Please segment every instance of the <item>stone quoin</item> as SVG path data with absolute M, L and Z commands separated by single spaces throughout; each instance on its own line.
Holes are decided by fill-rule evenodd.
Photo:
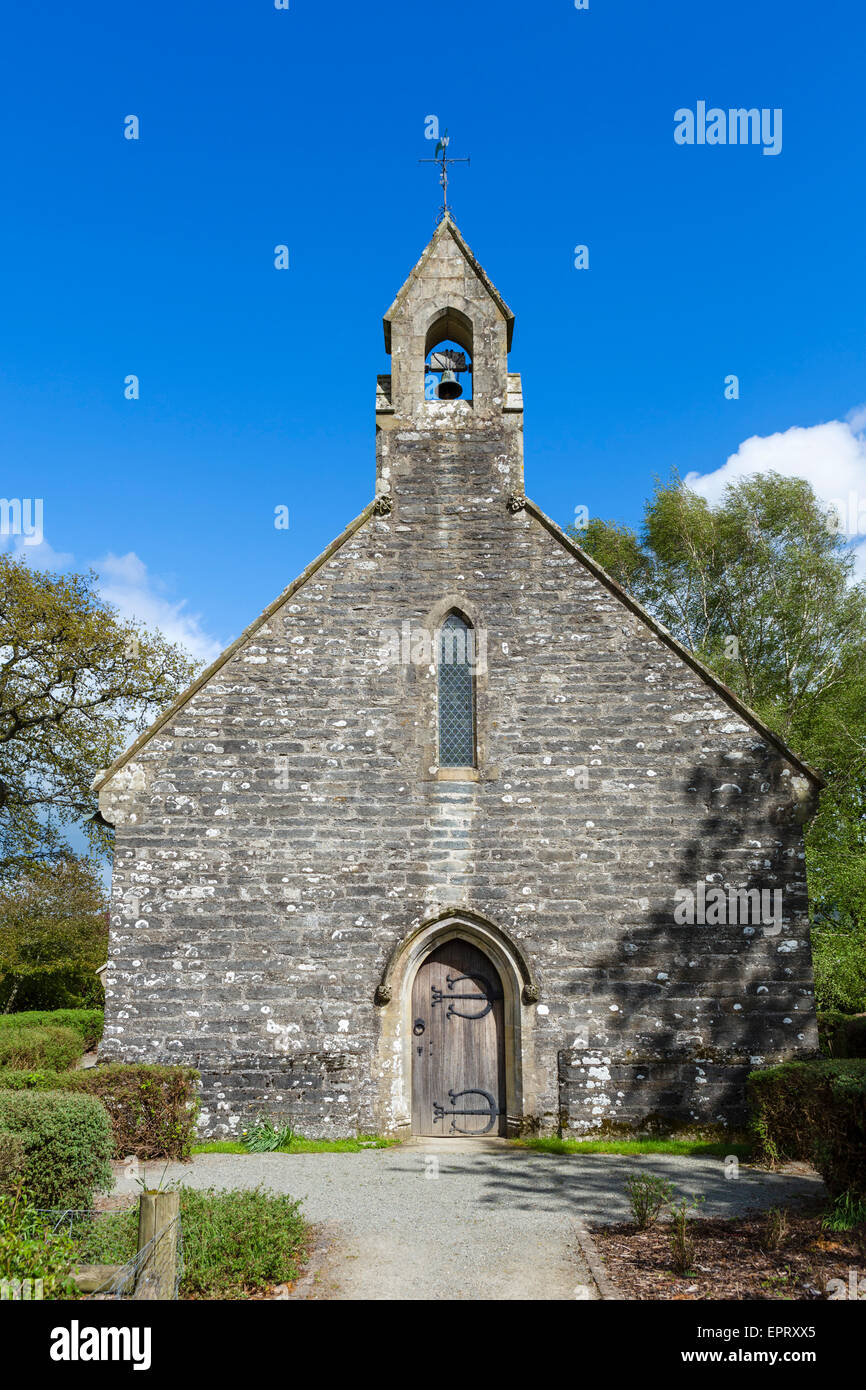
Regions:
M 470 250 L 447 214 L 383 320 L 392 371 L 376 381 L 376 487 L 367 508 L 97 782 L 101 814 L 116 828 L 103 1060 L 188 1063 L 201 1069 L 202 1135 L 233 1135 L 261 1113 L 289 1117 L 305 1135 L 578 1133 L 743 1121 L 745 1078 L 752 1065 L 810 1055 L 816 1048 L 803 835 L 821 780 L 542 513 L 524 492 L 522 379 L 508 368 L 514 317 Z M 739 921 L 676 923 L 676 892 L 703 882 L 728 890 L 781 892 L 782 920 L 769 931 Z M 433 633 L 429 662 L 406 661 L 382 633 Z M 484 639 L 483 663 L 440 660 L 445 635 Z

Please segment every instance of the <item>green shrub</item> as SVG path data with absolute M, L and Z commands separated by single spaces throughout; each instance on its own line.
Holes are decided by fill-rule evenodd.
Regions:
M 645 1230 L 654 1225 L 663 1209 L 672 1201 L 674 1189 L 673 1184 L 653 1174 L 630 1175 L 625 1184 L 637 1230 Z
M 0 1196 L 0 1280 L 11 1281 L 13 1285 L 25 1280 L 42 1280 L 41 1296 L 46 1299 L 77 1297 L 77 1290 L 70 1276 L 75 1254 L 73 1242 L 66 1232 L 55 1231 L 19 1191 L 12 1195 Z
M 111 1126 L 105 1106 L 93 1096 L 70 1094 L 58 1091 L 21 1092 L 1 1091 L 0 1096 L 0 1129 L 19 1138 L 24 1152 L 20 1172 L 29 1198 L 40 1208 L 88 1208 L 95 1192 L 111 1189 L 113 1178 L 110 1162 L 112 1154 Z
M 179 1291 L 183 1297 L 237 1299 L 268 1287 L 296 1279 L 303 1264 L 307 1225 L 300 1213 L 300 1203 L 290 1197 L 260 1188 L 219 1191 L 180 1187 L 180 1213 L 183 1238 L 183 1272 Z M 100 1217 L 84 1235 L 79 1246 L 79 1259 L 89 1263 L 125 1263 L 135 1255 L 137 1235 L 137 1214 L 135 1210 Z
M 747 1087 L 760 1159 L 772 1165 L 792 1158 L 809 1161 L 818 1169 L 833 1199 L 849 1192 L 853 1197 L 866 1196 L 866 1059 L 834 1059 L 806 1062 L 792 1062 L 750 1074 Z
M 63 1071 L 74 1065 L 81 1057 L 83 1048 L 80 1034 L 72 1028 L 50 1027 L 0 1028 L 0 1067 L 14 1069 L 45 1069 Z
M 679 1278 L 684 1278 L 690 1275 L 695 1253 L 695 1243 L 690 1229 L 689 1214 L 691 1210 L 697 1211 L 701 1203 L 705 1200 L 702 1195 L 692 1200 L 683 1197 L 680 1202 L 671 1205 L 671 1220 L 670 1241 L 673 1273 Z
M 104 1022 L 104 1012 L 98 1008 L 87 1009 L 65 1009 L 30 1011 L 6 1014 L 0 1013 L 0 1029 L 9 1028 L 56 1026 L 75 1029 L 81 1034 L 83 1049 L 87 1051 L 94 1049 L 102 1037 Z
M 195 1136 L 198 1109 L 196 1091 L 198 1072 L 191 1068 L 138 1064 L 111 1063 L 64 1073 L 46 1071 L 0 1072 L 0 1087 L 16 1091 L 72 1091 L 96 1096 L 105 1105 L 111 1121 L 115 1158 L 122 1158 L 134 1154 L 143 1159 L 189 1157 Z
M 833 1056 L 837 1032 L 849 1016 L 836 1010 L 818 1010 L 817 1015 L 819 1046 L 822 1056 L 827 1057 Z
M 819 1039 L 821 1051 L 824 1056 L 835 1058 L 866 1058 L 866 1014 L 850 1015 L 835 1011 L 827 1011 L 818 1013 Z
M 0 1192 L 10 1192 L 22 1181 L 25 1164 L 25 1150 L 23 1140 L 19 1134 L 0 1128 Z

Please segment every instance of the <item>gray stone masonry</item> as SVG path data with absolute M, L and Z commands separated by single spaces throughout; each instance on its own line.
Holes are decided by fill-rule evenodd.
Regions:
M 409 1118 L 403 945 L 431 924 L 466 921 L 524 962 L 536 988 L 513 989 L 508 1117 L 513 1128 L 567 1133 L 677 1121 L 730 1124 L 743 1118 L 743 1078 L 754 1063 L 810 1054 L 816 1045 L 802 831 L 817 785 L 805 769 L 616 592 L 524 497 L 520 379 L 506 369 L 512 317 L 450 222 L 443 223 L 385 320 L 394 369 L 377 391 L 377 494 L 384 496 L 326 554 L 101 781 L 100 808 L 116 828 L 106 1029 L 100 1059 L 192 1063 L 202 1070 L 202 1133 L 232 1134 L 258 1112 L 288 1115 L 310 1136 L 406 1129 Z M 453 607 L 469 618 L 486 649 L 477 673 L 478 769 L 462 776 L 437 768 L 436 672 L 431 662 L 394 660 L 393 634 L 433 632 Z M 677 923 L 674 894 L 704 885 L 782 891 L 782 923 Z M 442 324 L 470 351 L 475 372 L 473 401 L 424 402 L 424 357 Z M 395 983 L 376 992 L 390 961 Z

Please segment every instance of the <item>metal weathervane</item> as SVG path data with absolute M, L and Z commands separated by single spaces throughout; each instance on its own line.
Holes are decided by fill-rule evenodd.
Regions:
M 443 190 L 443 203 L 439 213 L 439 220 L 449 215 L 451 211 L 448 204 L 448 166 L 454 163 L 463 162 L 470 163 L 470 157 L 455 158 L 447 155 L 449 140 L 447 127 L 436 145 L 434 157 L 430 159 L 419 159 L 420 163 L 434 163 L 440 165 L 440 184 Z

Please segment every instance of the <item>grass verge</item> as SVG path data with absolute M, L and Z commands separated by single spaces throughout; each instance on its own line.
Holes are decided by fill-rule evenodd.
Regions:
M 745 1162 L 752 1156 L 753 1146 L 746 1142 L 711 1142 L 696 1140 L 655 1139 L 617 1140 L 565 1140 L 554 1137 L 526 1137 L 511 1141 L 517 1146 L 552 1154 L 573 1154 L 588 1153 L 630 1156 L 656 1154 L 722 1158 L 732 1155 Z
M 378 1149 L 390 1147 L 401 1142 L 396 1138 L 362 1135 L 355 1138 L 332 1140 L 323 1140 L 311 1139 L 295 1136 L 290 1143 L 272 1151 L 282 1153 L 359 1152 L 368 1149 Z M 191 1151 L 193 1155 L 210 1153 L 235 1154 L 247 1155 L 251 1152 L 240 1143 L 233 1141 L 213 1141 L 194 1145 Z

